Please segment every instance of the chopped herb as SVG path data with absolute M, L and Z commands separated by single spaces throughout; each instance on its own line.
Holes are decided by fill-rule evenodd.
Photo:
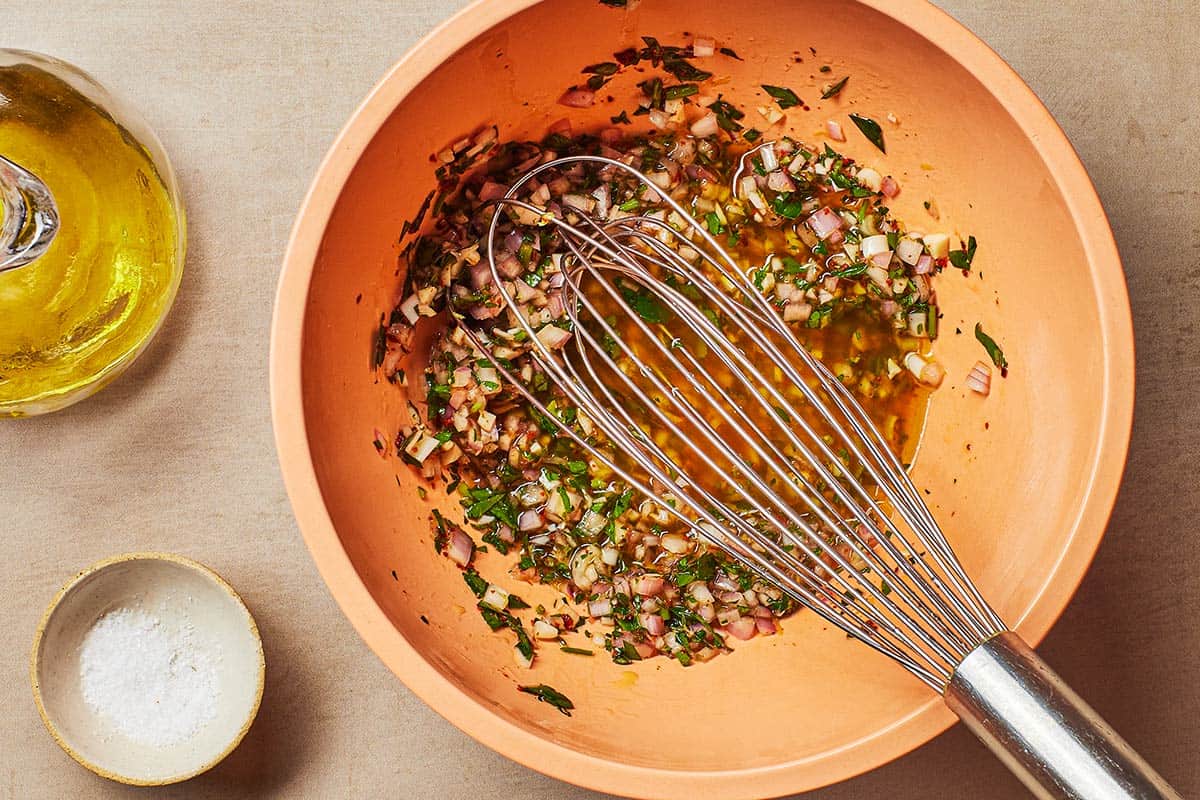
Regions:
M 650 108 L 662 110 L 664 105 L 665 99 L 662 78 L 655 77 L 642 82 L 638 85 L 650 102 Z
M 518 686 L 518 691 L 535 696 L 539 701 L 547 703 L 558 709 L 562 713 L 569 717 L 575 707 L 572 701 L 560 692 L 545 684 L 527 686 Z M 619 4 L 624 7 L 625 0 L 600 0 L 606 4 Z
M 668 317 L 666 308 L 656 298 L 643 288 L 638 290 L 623 283 L 619 288 L 624 299 L 639 317 L 648 322 L 658 324 L 666 322 Z
M 629 119 L 627 111 L 622 111 L 619 115 L 610 117 L 610 122 L 614 124 L 623 124 L 628 125 L 632 124 L 631 120 Z
M 467 498 L 463 500 L 468 518 L 474 520 L 489 515 L 512 527 L 517 527 L 516 515 L 506 491 L 483 488 L 468 489 Z
M 864 262 L 858 262 L 831 273 L 831 275 L 841 278 L 857 277 L 866 273 L 868 265 Z
M 879 124 L 873 119 L 859 115 L 855 113 L 848 114 L 851 119 L 866 138 L 879 149 L 886 154 L 886 147 L 884 142 L 882 130 Z
M 664 97 L 668 100 L 679 99 L 700 93 L 699 88 L 697 84 L 693 83 L 689 83 L 671 86 L 664 89 Z
M 604 76 L 611 76 L 620 70 L 620 65 L 614 62 L 603 62 L 590 65 L 580 70 L 586 74 L 592 74 Z
M 622 643 L 621 647 L 614 651 L 614 662 L 620 664 L 629 664 L 633 662 L 642 660 L 641 656 L 638 652 L 633 642 L 627 640 Z
M 705 217 L 705 224 L 711 234 L 718 235 L 725 232 L 725 227 L 721 222 L 720 217 L 714 212 L 708 212 Z
M 594 651 L 586 649 L 578 648 L 564 645 L 560 648 L 562 652 L 575 655 L 588 656 L 594 656 Z
M 432 509 L 432 517 L 435 524 L 434 543 L 435 551 L 440 552 L 444 550 L 448 542 L 449 532 L 449 524 L 437 509 Z
M 481 537 L 484 542 L 494 547 L 497 551 L 503 555 L 507 554 L 511 545 L 499 537 L 497 531 L 490 531 Z
M 832 71 L 832 67 L 828 65 L 822 65 L 818 70 L 823 73 L 828 73 Z
M 718 52 L 722 54 L 740 61 L 743 60 L 734 50 L 728 47 L 721 47 Z
M 697 580 L 707 582 L 715 577 L 718 564 L 715 555 L 707 552 L 694 562 L 685 557 L 677 561 L 674 579 L 675 584 L 681 588 Z
M 483 619 L 492 631 L 497 631 L 505 627 L 507 623 L 501 614 L 485 606 L 480 605 L 478 608 Z
M 970 270 L 977 248 L 977 242 L 973 235 L 969 237 L 966 248 L 952 251 L 948 254 L 951 264 L 957 268 L 965 272 Z
M 791 89 L 784 87 L 769 85 L 762 85 L 762 87 L 769 95 L 775 99 L 780 109 L 787 109 L 801 104 L 801 100 L 798 97 Z
M 981 323 L 977 323 L 975 327 L 975 337 L 984 347 L 992 361 L 994 365 L 1000 368 L 1002 376 L 1007 376 L 1008 362 L 1000 346 L 989 336 L 982 329 Z
M 707 107 L 715 113 L 719 127 L 729 132 L 736 132 L 742 130 L 744 126 L 736 121 L 744 118 L 745 113 L 727 101 L 723 100 L 720 94 L 717 99 Z
M 636 48 L 631 47 L 624 50 L 614 53 L 614 57 L 617 62 L 624 66 L 630 66 L 638 63 L 640 57 Z
M 487 581 L 479 575 L 475 569 L 471 568 L 464 571 L 463 576 L 464 580 L 470 588 L 476 597 L 483 597 L 489 585 Z
M 838 96 L 849 80 L 849 76 L 847 76 L 829 85 L 822 93 L 821 98 L 824 99 L 830 99 Z
M 705 81 L 712 77 L 712 73 L 699 69 L 681 56 L 664 57 L 662 68 L 681 81 Z
M 382 365 L 387 353 L 387 327 L 380 323 L 373 341 L 372 369 L 379 369 Z
M 752 128 L 745 131 L 742 135 L 745 140 L 752 143 L 758 140 L 762 136 L 761 132 Z
M 796 219 L 801 215 L 804 202 L 802 198 L 793 193 L 788 193 L 784 192 L 775 196 L 772 201 L 772 207 L 774 211 L 780 215 L 789 219 Z

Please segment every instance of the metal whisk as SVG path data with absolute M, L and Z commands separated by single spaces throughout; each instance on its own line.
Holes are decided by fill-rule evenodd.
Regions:
M 554 225 L 566 246 L 559 293 L 574 330 L 569 340 L 534 321 L 505 285 L 495 263 L 499 213 L 493 219 L 487 249 L 495 284 L 532 346 L 531 355 L 556 388 L 603 434 L 604 445 L 567 425 L 561 430 L 647 498 L 671 497 L 666 511 L 832 624 L 897 662 L 945 698 L 946 704 L 1041 798 L 1176 798 L 1180 797 L 1002 622 L 969 579 L 905 469 L 861 405 L 835 375 L 807 350 L 758 288 L 701 224 L 646 176 L 620 161 L 581 155 L 552 161 L 533 168 L 498 202 L 538 225 Z M 518 198 L 539 173 L 581 165 L 641 181 L 665 212 L 598 220 L 581 208 L 566 207 L 560 216 Z M 492 355 L 488 333 L 464 323 L 467 335 L 529 403 L 550 414 L 523 380 Z M 654 313 L 634 307 L 652 297 Z

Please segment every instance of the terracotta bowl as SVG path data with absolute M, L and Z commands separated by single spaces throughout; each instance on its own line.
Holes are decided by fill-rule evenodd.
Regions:
M 736 50 L 745 61 L 714 60 L 727 98 L 756 115 L 763 83 L 789 85 L 812 107 L 788 112 L 789 131 L 811 142 L 829 117 L 844 121 L 849 154 L 896 176 L 904 189 L 892 206 L 913 228 L 932 227 L 922 202 L 934 199 L 945 231 L 976 235 L 981 247 L 971 278 L 952 271 L 939 279 L 943 334 L 935 347 L 950 376 L 934 397 L 914 474 L 970 573 L 1004 618 L 1032 643 L 1039 642 L 1066 604 L 1099 544 L 1121 475 L 1131 423 L 1133 367 L 1130 315 L 1120 262 L 1101 205 L 1070 144 L 1036 97 L 997 55 L 943 12 L 916 0 L 747 1 L 732 15 L 726 2 L 647 0 L 628 12 L 587 0 L 490 0 L 469 7 L 430 35 L 385 76 L 343 131 L 320 169 L 296 225 L 282 274 L 273 329 L 271 378 L 275 430 L 284 477 L 304 537 L 332 593 L 365 640 L 410 688 L 466 733 L 515 760 L 565 780 L 618 794 L 657 797 L 764 797 L 812 789 L 871 769 L 922 744 L 954 721 L 939 699 L 897 667 L 804 613 L 784 623 L 782 636 L 750 641 L 732 655 L 689 670 L 662 659 L 627 667 L 551 652 L 528 674 L 513 666 L 510 643 L 481 624 L 456 567 L 433 553 L 427 520 L 435 495 L 421 499 L 415 477 L 393 457 L 382 459 L 371 444 L 375 428 L 394 436 L 405 401 L 399 389 L 376 380 L 370 367 L 373 331 L 398 297 L 398 232 L 433 186 L 431 154 L 482 124 L 499 123 L 502 138 L 543 134 L 548 124 L 568 115 L 577 129 L 632 107 L 633 80 L 611 85 L 616 101 L 583 111 L 555 104 L 585 64 L 606 60 L 645 33 L 674 44 L 699 31 Z M 985 400 L 965 390 L 962 380 L 984 352 L 971 334 L 977 320 L 1003 344 L 1013 368 Z M 569 719 L 515 691 L 515 682 L 546 682 L 572 697 L 579 710 Z M 900 122 L 886 127 L 888 155 L 879 154 L 846 120 L 848 110 Z M 852 76 L 842 99 L 821 102 L 819 86 L 838 75 Z M 489 576 L 504 573 L 499 560 L 483 563 Z

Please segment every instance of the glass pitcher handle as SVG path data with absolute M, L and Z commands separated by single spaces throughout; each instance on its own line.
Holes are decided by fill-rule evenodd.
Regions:
M 42 255 L 49 247 L 59 228 L 59 214 L 52 195 L 46 184 L 29 171 L 0 155 L 0 206 L 3 216 L 0 226 L 0 273 L 26 265 Z

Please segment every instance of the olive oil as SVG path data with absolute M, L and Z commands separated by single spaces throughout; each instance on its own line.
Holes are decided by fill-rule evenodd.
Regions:
M 58 207 L 60 228 L 48 251 L 29 265 L 0 274 L 0 416 L 18 416 L 55 410 L 101 389 L 127 366 L 152 338 L 174 299 L 182 271 L 184 229 L 172 180 L 162 175 L 148 149 L 106 109 L 76 88 L 82 81 L 68 81 L 56 74 L 57 61 L 6 63 L 0 58 L 0 154 L 33 173 L 47 185 Z

